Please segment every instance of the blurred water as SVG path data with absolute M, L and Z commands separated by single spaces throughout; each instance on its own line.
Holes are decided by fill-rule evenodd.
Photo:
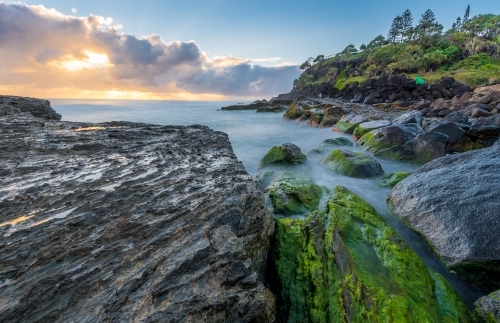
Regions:
M 67 121 L 92 122 L 129 121 L 168 125 L 184 125 L 201 124 L 228 134 L 235 153 L 250 174 L 255 177 L 258 172 L 259 161 L 271 147 L 288 142 L 296 144 L 306 154 L 328 138 L 345 137 L 351 140 L 353 136 L 332 132 L 330 128 L 322 129 L 314 128 L 304 123 L 284 120 L 281 113 L 257 113 L 253 110 L 229 111 L 217 111 L 220 107 L 238 103 L 237 102 L 191 101 L 141 101 L 119 100 L 51 100 L 52 107 L 62 115 L 62 120 Z M 270 168 L 277 174 L 284 172 L 295 172 L 309 175 L 318 184 L 331 189 L 338 185 L 343 185 L 370 203 L 407 242 L 412 249 L 420 255 L 428 267 L 445 276 L 469 306 L 481 295 L 478 291 L 470 289 L 447 271 L 419 235 L 406 227 L 387 213 L 386 199 L 390 190 L 378 187 L 382 177 L 370 179 L 355 179 L 333 173 L 318 162 L 324 155 L 315 155 L 311 154 L 303 165 L 285 168 L 279 167 Z M 402 171 L 414 171 L 418 166 L 376 158 L 381 163 L 385 174 Z M 362 151 L 354 146 L 344 148 L 356 151 Z

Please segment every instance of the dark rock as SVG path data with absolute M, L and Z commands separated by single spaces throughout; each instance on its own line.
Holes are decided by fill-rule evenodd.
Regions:
M 382 167 L 376 160 L 365 154 L 348 150 L 338 149 L 333 151 L 330 155 L 321 160 L 321 163 L 326 164 L 328 168 L 335 172 L 346 176 L 358 178 L 366 178 L 378 176 L 384 173 Z
M 472 116 L 472 113 L 475 111 L 473 110 L 479 109 L 484 110 L 490 112 L 492 109 L 493 108 L 488 105 L 480 103 L 475 103 L 470 105 L 469 105 L 462 109 L 462 110 L 466 116 Z
M 25 97 L 13 96 L 6 96 L 0 95 L 0 110 L 4 111 L 4 115 L 11 114 L 9 115 L 16 114 L 19 112 L 29 112 L 35 117 L 47 120 L 60 120 L 62 116 L 52 109 L 49 101 L 45 100 L 38 99 Z
M 441 157 L 446 155 L 446 147 L 448 139 L 448 136 L 442 133 L 438 132 L 426 132 L 416 136 L 415 140 L 413 142 L 413 149 L 415 153 L 414 161 L 421 163 L 426 163 L 437 158 Z
M 362 123 L 358 125 L 355 129 L 353 133 L 354 138 L 357 139 L 361 138 L 366 133 L 379 128 L 386 127 L 391 125 L 391 122 L 388 120 L 374 120 L 376 121 L 371 121 Z
M 389 200 L 395 213 L 406 220 L 410 227 L 421 234 L 430 242 L 446 265 L 471 284 L 480 287 L 489 292 L 500 289 L 500 239 L 500 223 L 499 219 L 500 199 L 497 189 L 500 182 L 500 145 L 492 147 L 443 157 L 426 164 L 395 186 L 389 196 Z
M 468 119 L 468 118 L 463 112 L 459 111 L 455 111 L 445 116 L 444 119 L 446 120 L 460 124 L 469 124 Z
M 308 155 L 311 154 L 315 154 L 327 152 L 330 152 L 336 148 L 340 146 L 353 146 L 353 142 L 346 138 L 342 137 L 337 137 L 339 138 L 329 139 L 325 139 L 320 145 L 309 152 Z
M 432 124 L 428 127 L 425 128 L 425 131 L 430 132 L 437 132 L 442 133 L 448 136 L 448 141 L 450 145 L 456 143 L 466 136 L 466 132 L 459 126 L 456 123 L 448 121 L 444 121 L 442 122 L 437 122 Z
M 431 102 L 431 101 L 424 100 L 420 100 L 413 104 L 413 105 L 415 109 L 421 110 L 430 106 Z
M 452 87 L 455 82 L 455 78 L 446 76 L 441 78 L 440 83 L 443 87 L 448 88 Z
M 492 113 L 480 108 L 475 108 L 472 112 L 471 117 L 475 118 L 484 117 L 488 117 L 493 115 L 493 113 Z
M 500 126 L 492 121 L 484 118 L 482 118 L 475 121 L 471 126 L 467 134 L 473 141 L 477 140 L 481 140 L 488 146 L 492 144 L 500 135 Z
M 366 117 L 360 115 L 354 114 L 347 114 L 342 117 L 339 122 L 336 123 L 332 130 L 345 133 L 353 133 L 354 129 L 360 124 L 369 120 L 365 118 Z
M 438 112 L 438 116 L 440 117 L 444 117 L 451 113 L 452 111 L 448 109 L 447 110 L 446 108 Z
M 421 126 L 422 124 L 423 116 L 421 112 L 417 110 L 413 110 L 408 112 L 407 112 L 393 120 L 394 125 L 395 124 L 404 124 L 413 123 L 417 124 Z
M 443 98 L 443 96 L 440 91 L 436 90 L 433 90 L 431 93 L 432 96 L 436 99 Z
M 357 145 L 374 153 L 375 153 L 383 149 L 405 144 L 405 143 L 413 141 L 417 135 L 423 132 L 422 128 L 418 124 L 410 123 L 405 124 L 394 124 L 390 126 L 377 129 L 367 133 L 358 141 Z
M 374 104 L 376 99 L 380 98 L 380 93 L 381 92 L 375 91 L 371 93 L 365 98 L 365 99 L 363 103 L 366 104 Z
M 280 146 L 276 146 L 272 147 L 270 151 L 261 159 L 260 163 L 260 167 L 261 167 L 273 164 L 287 164 L 294 165 L 302 163 L 306 160 L 306 155 L 302 154 L 301 149 L 297 146 L 291 143 L 285 143 Z
M 472 91 L 471 90 L 470 86 L 466 85 L 468 84 L 458 82 L 454 82 L 456 83 L 452 86 L 451 90 L 455 96 L 461 96 L 468 92 Z
M 126 122 L 113 122 L 97 124 L 45 121 L 45 128 L 27 126 L 31 122 L 43 120 L 20 114 L 0 117 L 0 129 L 8 131 L 1 134 L 0 165 L 11 173 L 1 178 L 0 199 L 0 317 L 2 322 L 268 322 L 274 321 L 272 294 L 256 279 L 262 267 L 275 223 L 264 202 L 264 197 L 233 152 L 227 135 L 203 126 L 164 126 Z M 91 152 L 69 149 L 76 144 L 99 148 Z M 249 304 L 243 314 L 239 313 L 239 304 Z M 242 284 L 253 280 L 254 285 Z

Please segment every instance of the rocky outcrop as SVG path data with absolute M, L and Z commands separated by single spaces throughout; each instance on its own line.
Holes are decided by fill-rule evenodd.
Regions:
M 474 312 L 476 319 L 479 323 L 500 323 L 500 289 L 486 296 L 484 296 L 477 300 L 474 304 Z
M 497 189 L 500 182 L 500 146 L 496 145 L 492 147 L 444 157 L 433 161 L 420 168 L 396 185 L 388 197 L 395 214 L 404 219 L 408 225 L 427 239 L 447 266 L 458 274 L 466 281 L 487 291 L 492 291 L 500 288 L 500 216 L 500 196 Z
M 304 155 L 299 147 L 291 143 L 285 143 L 280 146 L 276 146 L 272 147 L 268 153 L 261 159 L 260 163 L 260 167 L 262 167 L 273 164 L 277 164 L 294 165 L 302 163 L 308 158 Z
M 334 190 L 325 210 L 313 212 L 304 220 L 284 218 L 277 219 L 275 245 L 272 249 L 274 274 L 279 285 L 278 317 L 280 322 L 469 322 L 470 319 L 466 308 L 445 280 L 438 274 L 428 270 L 422 261 L 396 232 L 386 224 L 370 205 L 344 187 L 338 186 Z
M 234 154 L 226 134 L 201 126 L 163 126 L 125 122 L 114 122 L 97 124 L 62 122 L 36 118 L 25 112 L 0 117 L 0 210 L 0 317 L 2 322 L 239 322 L 272 322 L 274 318 L 274 297 L 260 282 L 259 275 L 274 228 L 274 222 L 255 183 Z
M 361 115 L 352 114 L 349 114 L 345 115 L 336 123 L 332 129 L 335 131 L 351 134 L 352 134 L 356 127 L 357 127 L 362 123 L 368 122 L 369 120 L 365 118 L 365 117 Z
M 375 177 L 383 174 L 382 165 L 368 155 L 361 153 L 343 149 L 338 149 L 333 151 L 327 156 L 321 160 L 321 163 L 325 164 L 328 168 L 337 173 L 347 176 L 357 178 L 364 178 Z
M 11 115 L 15 115 L 23 112 L 27 112 L 36 117 L 47 120 L 61 120 L 61 115 L 57 113 L 50 105 L 50 102 L 46 100 L 37 99 L 25 97 L 13 96 L 6 96 L 0 95 L 0 116 Z

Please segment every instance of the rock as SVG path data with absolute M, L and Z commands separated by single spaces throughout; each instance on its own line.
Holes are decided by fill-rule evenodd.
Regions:
M 426 108 L 430 107 L 431 101 L 425 100 L 420 100 L 413 104 L 414 108 L 420 110 L 422 110 Z
M 453 86 L 452 85 L 451 90 L 455 96 L 461 96 L 468 92 L 472 91 L 471 90 L 470 86 L 466 85 L 468 84 L 457 82 L 455 82 Z
M 444 117 L 451 113 L 452 111 L 448 109 L 446 109 L 446 108 L 438 112 L 438 117 Z
M 448 144 L 452 145 L 458 142 L 463 138 L 466 137 L 466 132 L 457 124 L 453 122 L 447 121 L 440 122 L 436 122 L 425 128 L 425 132 L 437 132 L 442 133 L 448 136 Z
M 299 164 L 305 161 L 306 157 L 301 151 L 299 147 L 291 143 L 285 143 L 280 146 L 276 146 L 272 147 L 270 151 L 261 159 L 260 163 L 260 167 L 261 167 L 273 164 L 287 164 L 294 165 Z
M 302 116 L 302 115 L 304 111 L 301 105 L 300 106 L 297 102 L 293 102 L 288 108 L 283 116 L 283 118 L 291 120 L 293 120 L 297 119 Z
M 256 109 L 256 112 L 260 113 L 267 112 L 274 112 L 272 113 L 282 112 L 287 110 L 287 107 L 285 106 L 275 106 L 270 105 L 266 106 L 260 107 Z
M 492 109 L 493 108 L 488 105 L 480 103 L 475 103 L 467 106 L 463 109 L 462 110 L 466 116 L 472 116 L 472 113 L 477 109 L 488 111 L 488 112 L 492 110 Z
M 422 124 L 423 116 L 421 112 L 417 110 L 413 110 L 405 113 L 393 120 L 393 124 L 403 124 L 414 123 L 419 125 L 422 126 Z
M 324 110 L 317 108 L 313 108 L 309 110 L 310 112 L 319 116 L 323 116 L 324 114 Z
M 357 139 L 361 138 L 364 134 L 368 132 L 379 128 L 386 127 L 391 125 L 391 122 L 388 120 L 374 120 L 376 121 L 371 121 L 362 123 L 356 127 L 353 133 L 354 138 Z
M 203 126 L 164 126 L 126 122 L 113 122 L 96 124 L 63 122 L 34 118 L 26 114 L 0 117 L 0 127 L 3 131 L 0 152 L 0 167 L 9 170 L 9 174 L 1 178 L 0 199 L 1 218 L 0 223 L 0 320 L 6 323 L 17 322 L 274 322 L 273 296 L 258 280 L 274 228 L 274 220 L 265 205 L 263 195 L 234 154 L 227 135 Z M 37 126 L 43 120 L 45 127 Z
M 323 115 L 315 114 L 313 113 L 309 118 L 307 122 L 309 124 L 314 127 L 319 127 L 322 119 L 323 117 Z
M 326 139 L 317 147 L 309 152 L 308 155 L 311 154 L 316 154 L 320 153 L 329 152 L 336 148 L 340 146 L 353 146 L 353 142 L 346 138 L 342 137 L 337 137 L 339 138 L 330 139 Z
M 440 83 L 443 87 L 448 88 L 452 87 L 455 82 L 455 78 L 446 76 L 441 78 Z
M 334 131 L 342 132 L 351 134 L 358 125 L 364 122 L 366 122 L 369 120 L 364 117 L 360 115 L 352 114 L 347 114 L 342 117 L 339 122 L 337 122 L 333 128 Z
M 474 313 L 475 317 L 478 322 L 493 323 L 500 323 L 500 289 L 486 296 L 483 296 L 474 303 Z
M 379 98 L 380 98 L 380 92 L 376 91 L 375 91 L 371 93 L 365 98 L 363 103 L 365 104 L 369 104 L 378 103 L 374 101 Z
M 413 142 L 413 149 L 415 153 L 414 160 L 419 163 L 423 164 L 435 159 L 446 155 L 446 147 L 448 140 L 448 136 L 442 133 L 438 132 L 426 132 L 416 136 L 415 140 Z
M 471 116 L 471 117 L 475 118 L 484 117 L 488 117 L 493 115 L 493 113 L 492 113 L 480 108 L 476 108 L 472 111 Z
M 378 185 L 381 187 L 388 188 L 392 188 L 398 183 L 402 180 L 409 176 L 412 172 L 395 172 L 397 173 L 393 173 L 385 175 L 382 179 L 382 182 Z
M 288 322 L 381 322 L 386 320 L 393 322 L 469 322 L 470 318 L 467 309 L 450 287 L 440 275 L 429 271 L 419 257 L 408 247 L 403 239 L 391 228 L 384 221 L 369 204 L 342 186 L 336 186 L 324 212 L 313 212 L 304 220 L 284 218 L 278 219 L 276 223 L 275 247 L 272 252 L 272 262 L 281 291 L 277 317 L 286 318 Z
M 396 124 L 386 127 L 377 129 L 367 133 L 360 138 L 357 144 L 357 146 L 361 147 L 373 153 L 375 153 L 383 149 L 403 145 L 408 142 L 412 142 L 417 135 L 423 132 L 422 128 L 418 124 L 410 123 L 404 124 Z
M 430 242 L 437 253 L 448 267 L 459 275 L 466 282 L 489 292 L 500 289 L 500 234 L 500 220 L 499 222 L 500 198 L 497 189 L 500 182 L 500 145 L 488 148 L 447 156 L 433 161 L 421 167 L 394 187 L 389 196 L 389 201 L 395 214 L 405 219 L 410 227 L 421 234 Z
M 482 118 L 475 121 L 471 126 L 467 134 L 470 138 L 474 141 L 478 140 L 483 143 L 487 146 L 489 146 L 495 142 L 500 136 L 500 126 L 492 121 L 484 118 Z
M 16 114 L 19 112 L 29 112 L 35 117 L 47 120 L 61 120 L 61 115 L 56 112 L 51 106 L 49 101 L 45 100 L 38 99 L 25 97 L 13 96 L 8 96 L 0 95 L 0 110 L 5 111 L 4 115 L 11 115 Z
M 460 111 L 455 111 L 457 112 L 453 112 L 445 116 L 444 119 L 450 121 L 450 122 L 454 122 L 458 124 L 471 124 L 468 122 L 468 118 L 464 113 Z
M 366 178 L 378 176 L 384 173 L 382 167 L 376 160 L 365 154 L 342 149 L 338 149 L 333 151 L 326 157 L 320 161 L 330 169 L 335 172 L 346 176 L 358 178 Z
M 333 126 L 333 125 L 339 121 L 339 120 L 340 119 L 330 115 L 325 115 L 321 118 L 320 125 L 318 126 L 325 128 Z
M 264 191 L 268 194 L 274 209 L 274 213 L 277 214 L 294 215 L 308 213 L 313 210 L 317 209 L 320 200 L 323 194 L 324 189 L 317 185 L 308 178 L 302 177 L 297 175 L 285 174 L 281 174 L 274 179 L 271 183 Z

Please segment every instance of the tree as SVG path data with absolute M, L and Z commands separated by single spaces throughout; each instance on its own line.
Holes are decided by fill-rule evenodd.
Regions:
M 470 19 L 464 24 L 463 29 L 472 35 L 480 37 L 488 40 L 492 40 L 498 36 L 500 36 L 500 15 L 488 14 L 484 14 L 482 15 L 477 15 Z
M 351 44 L 347 46 L 341 53 L 343 55 L 351 55 L 357 53 L 357 50 L 355 46 Z
M 323 61 L 324 59 L 324 55 L 318 55 L 313 61 L 314 63 L 318 63 Z
M 428 9 L 424 14 L 422 14 L 421 18 L 417 27 L 418 33 L 420 34 L 420 38 L 422 38 L 428 36 L 432 36 L 438 34 L 440 34 L 443 28 L 443 26 L 442 25 L 438 23 L 432 10 Z
M 470 4 L 469 4 L 466 9 L 466 11 L 464 15 L 464 17 L 462 21 L 462 24 L 464 24 L 469 20 L 470 12 Z
M 410 11 L 410 10 L 407 9 L 402 15 L 401 30 L 402 35 L 401 36 L 401 41 L 403 41 L 403 38 L 406 37 L 409 39 L 413 38 L 412 37 L 413 27 L 413 17 Z
M 309 62 L 310 61 L 307 61 L 303 63 L 299 68 L 302 70 L 304 70 L 312 66 L 311 65 Z
M 367 45 L 366 44 L 362 44 L 360 47 L 360 51 L 363 51 L 367 49 Z
M 390 29 L 388 33 L 388 39 L 392 42 L 394 43 L 399 35 L 401 35 L 403 30 L 403 19 L 401 16 L 397 16 L 393 21 Z
M 367 49 L 370 50 L 380 47 L 384 45 L 388 44 L 389 41 L 385 39 L 382 35 L 380 35 L 376 37 L 367 45 Z

